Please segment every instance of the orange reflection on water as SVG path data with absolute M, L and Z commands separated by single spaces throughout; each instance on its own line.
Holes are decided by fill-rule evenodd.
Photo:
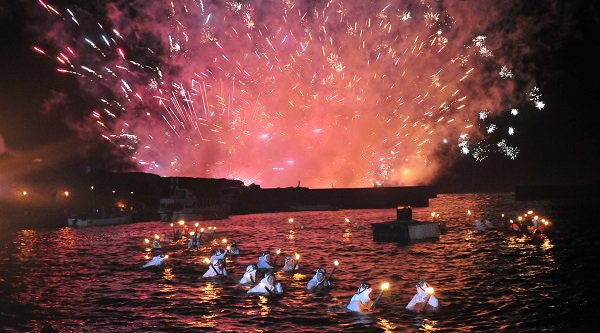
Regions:
M 219 289 L 215 288 L 212 282 L 208 282 L 201 290 L 203 291 L 203 295 L 201 298 L 202 302 L 210 303 L 214 300 L 216 300 L 219 296 L 217 292 L 221 289 Z
M 440 330 L 441 329 L 436 328 L 437 322 L 432 320 L 424 319 L 422 325 L 422 327 L 418 330 L 421 332 L 435 332 Z
M 163 279 L 169 281 L 170 281 L 174 278 L 174 274 L 172 273 L 172 269 L 170 266 L 163 271 Z
M 261 296 L 263 295 L 259 296 L 259 300 L 258 305 L 260 306 L 261 312 L 260 310 L 260 315 L 264 317 L 270 314 L 271 310 L 271 308 L 267 305 L 268 301 L 268 298 L 265 296 Z
M 342 235 L 342 240 L 345 242 L 349 242 L 351 240 L 352 234 L 351 229 L 349 228 L 345 228 Z
M 395 332 L 396 328 L 396 325 L 390 321 L 386 319 L 382 318 L 379 318 L 378 321 L 378 326 L 385 330 L 383 331 L 387 333 L 390 332 Z
M 15 241 L 17 252 L 17 256 L 16 256 L 19 261 L 26 261 L 35 255 L 34 249 L 36 248 L 36 244 L 38 240 L 37 234 L 35 230 L 24 230 L 19 230 L 17 238 Z

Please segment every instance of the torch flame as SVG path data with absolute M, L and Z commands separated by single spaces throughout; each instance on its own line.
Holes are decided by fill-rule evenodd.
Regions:
M 149 243 L 149 239 L 147 238 L 145 238 L 144 241 L 145 243 Z
M 434 293 L 434 288 L 430 287 L 427 287 L 425 290 L 426 293 L 430 295 L 433 295 Z
M 381 288 L 382 290 L 386 290 L 389 289 L 390 285 L 388 282 L 384 282 L 383 284 L 382 282 Z
M 335 260 L 334 263 L 335 266 L 338 266 L 339 265 L 339 261 L 337 260 Z

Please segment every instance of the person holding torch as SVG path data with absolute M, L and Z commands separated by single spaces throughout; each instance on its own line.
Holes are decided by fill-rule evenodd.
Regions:
M 258 260 L 257 267 L 260 269 L 270 269 L 275 268 L 271 265 L 270 260 L 270 252 L 268 251 L 263 251 L 261 254 L 261 255 Z
M 316 271 L 316 272 L 312 279 L 308 282 L 307 286 L 307 290 L 314 292 L 317 292 L 327 290 L 331 285 L 329 281 L 326 277 L 326 271 L 324 267 L 319 267 Z
M 419 280 L 416 284 L 416 288 L 417 292 L 406 307 L 407 310 L 415 311 L 417 313 L 428 311 L 437 310 L 439 306 L 439 301 L 434 295 L 434 289 L 428 285 L 425 281 Z
M 366 312 L 370 311 L 373 302 L 370 297 L 372 291 L 371 287 L 369 283 L 364 282 L 360 284 L 356 294 L 354 294 L 347 306 L 348 310 L 356 312 Z
M 274 296 L 283 294 L 283 289 L 281 285 L 277 280 L 273 272 L 269 271 L 265 273 L 265 277 L 260 281 L 258 285 L 247 291 L 247 294 L 257 294 L 267 296 Z
M 298 261 L 300 257 L 300 255 L 299 254 L 295 254 L 295 259 L 290 256 L 285 256 L 284 263 L 282 270 L 288 272 L 293 272 L 298 270 L 299 268 Z
M 211 262 L 207 257 L 204 261 L 204 262 L 209 265 L 208 269 L 202 277 L 205 278 L 223 277 L 228 275 L 225 265 L 225 261 L 222 259 L 218 259 L 215 263 Z

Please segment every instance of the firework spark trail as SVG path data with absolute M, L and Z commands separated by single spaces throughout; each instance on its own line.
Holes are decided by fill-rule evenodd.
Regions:
M 40 8 L 46 12 L 50 27 L 45 43 L 33 46 L 34 51 L 57 62 L 59 72 L 81 76 L 82 89 L 103 102 L 104 113 L 95 112 L 89 117 L 99 136 L 131 151 L 131 157 L 143 170 L 164 175 L 235 178 L 268 186 L 286 186 L 300 180 L 310 187 L 391 184 L 412 185 L 426 183 L 438 174 L 448 152 L 471 154 L 478 160 L 483 159 L 487 149 L 479 142 L 497 129 L 490 116 L 508 112 L 507 101 L 518 102 L 512 64 L 500 62 L 493 57 L 501 50 L 493 47 L 501 42 L 480 34 L 485 22 L 479 22 L 473 27 L 456 19 L 464 8 L 451 8 L 453 13 L 423 1 L 376 2 L 362 5 L 346 1 L 319 1 L 309 4 L 287 0 L 280 2 L 230 2 L 181 0 L 168 3 L 161 1 L 133 1 L 107 4 L 104 17 L 74 8 L 62 8 L 40 1 Z M 518 151 L 503 139 L 488 145 L 514 159 Z M 528 93 L 531 100 L 539 110 L 544 106 L 536 87 Z

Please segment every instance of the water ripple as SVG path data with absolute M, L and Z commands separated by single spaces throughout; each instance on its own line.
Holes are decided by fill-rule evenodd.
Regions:
M 546 202 L 514 202 L 511 194 L 465 194 L 461 195 L 443 195 L 431 200 L 429 208 L 415 209 L 413 214 L 416 219 L 426 220 L 434 210 L 447 222 L 449 232 L 435 242 L 403 244 L 372 242 L 370 223 L 395 219 L 395 210 L 347 210 L 328 212 L 301 212 L 234 216 L 224 221 L 202 222 L 203 226 L 219 226 L 213 240 L 207 240 L 200 249 L 188 250 L 184 243 L 170 244 L 158 251 L 147 248 L 143 240 L 172 230 L 168 224 L 159 222 L 83 229 L 25 230 L 2 236 L 7 240 L 0 249 L 0 330 L 9 332 L 36 331 L 47 322 L 63 332 L 102 331 L 134 332 L 177 331 L 187 332 L 210 331 L 236 332 L 265 331 L 443 332 L 469 331 L 486 332 L 508 331 L 529 332 L 575 329 L 591 324 L 590 311 L 581 311 L 582 307 L 594 307 L 590 284 L 599 277 L 592 270 L 596 257 L 585 249 L 598 247 L 598 228 L 579 228 L 589 216 Z M 285 290 L 283 297 L 273 299 L 246 295 L 246 288 L 236 283 L 248 264 L 255 263 L 262 250 L 301 254 L 300 271 L 294 274 L 276 273 Z M 471 229 L 474 215 L 513 216 L 528 209 L 539 210 L 556 222 L 553 232 L 545 243 L 535 244 L 526 238 L 508 235 L 501 231 L 477 233 Z M 207 268 L 201 259 L 211 255 L 225 237 L 238 242 L 242 253 L 227 263 L 231 278 L 220 281 L 208 281 L 200 278 Z M 376 287 L 385 280 L 393 286 L 383 297 L 377 311 L 366 315 L 350 313 L 344 308 L 360 282 L 369 281 Z M 423 277 L 437 289 L 442 311 L 417 315 L 403 310 L 414 292 L 414 282 Z M 313 294 L 305 291 L 306 284 L 321 263 L 330 269 L 337 258 L 341 264 L 332 279 L 334 287 L 328 294 Z M 167 267 L 144 270 L 140 267 L 157 253 L 170 254 Z

